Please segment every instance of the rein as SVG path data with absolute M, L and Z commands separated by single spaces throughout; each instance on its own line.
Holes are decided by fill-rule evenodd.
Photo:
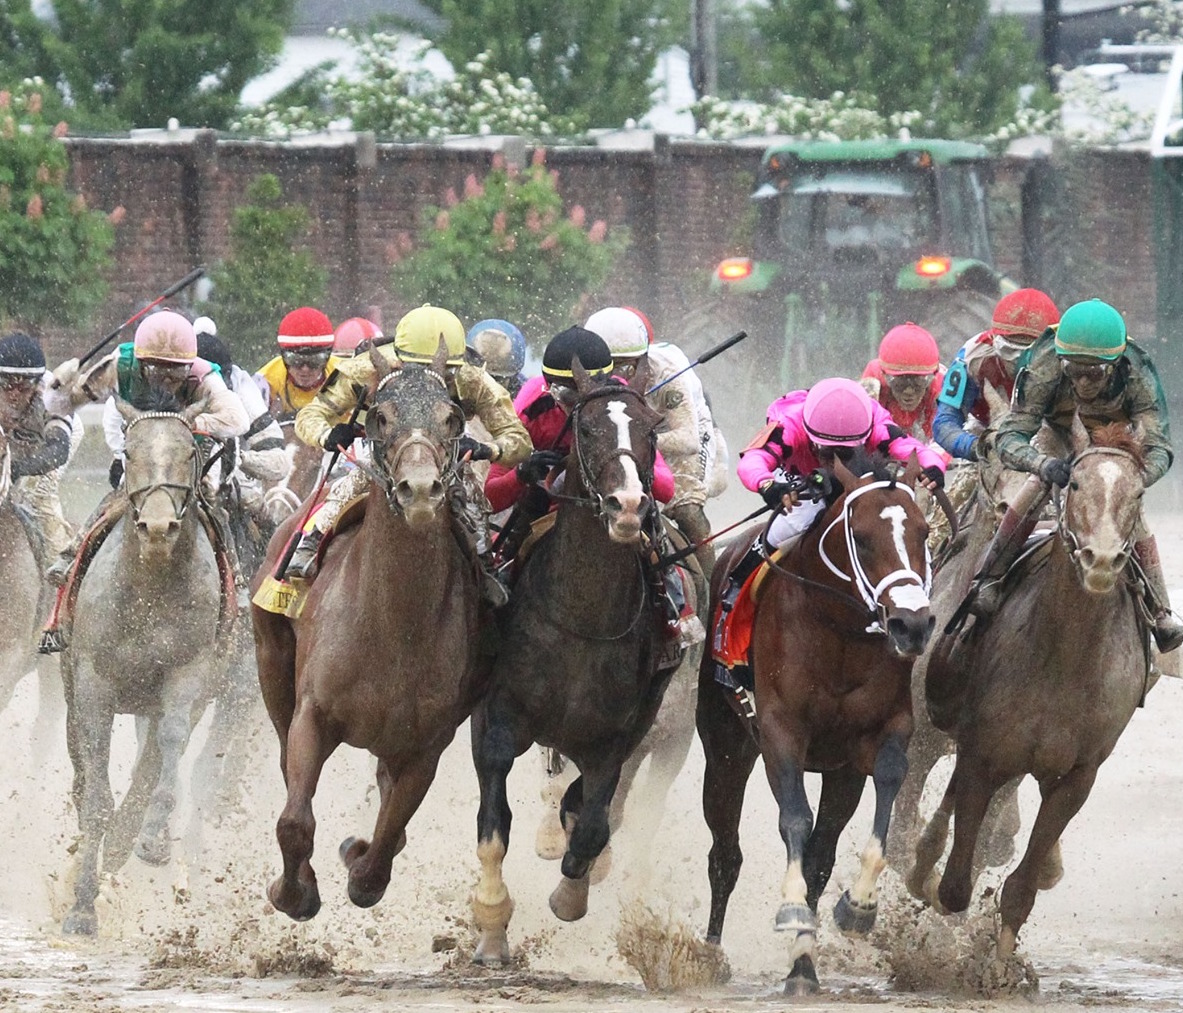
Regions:
M 202 476 L 200 456 L 194 443 L 190 459 L 191 467 L 191 476 L 188 485 L 171 482 L 156 482 L 134 490 L 127 489 L 126 494 L 132 508 L 133 520 L 138 521 L 139 515 L 145 501 L 154 492 L 163 490 L 167 493 L 173 506 L 175 519 L 179 521 L 184 518 L 195 496 L 198 483 Z M 191 438 L 193 434 L 191 425 L 181 414 L 172 412 L 145 412 L 137 416 L 127 423 L 124 429 L 125 434 L 143 420 L 174 419 L 184 425 Z M 172 491 L 180 491 L 182 495 L 179 507 Z

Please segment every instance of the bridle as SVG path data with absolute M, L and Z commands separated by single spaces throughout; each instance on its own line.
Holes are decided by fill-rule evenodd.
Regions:
M 1078 483 L 1071 482 L 1064 488 L 1059 506 L 1057 528 L 1058 533 L 1075 559 L 1082 550 L 1077 534 L 1068 526 L 1069 502 L 1073 491 L 1079 489 Z M 1074 457 L 1072 463 L 1073 470 L 1077 463 L 1086 457 L 1098 455 L 1114 456 L 1128 459 L 1140 472 L 1141 466 L 1136 457 L 1128 451 L 1117 447 L 1090 446 Z M 1122 545 L 1121 553 L 1127 556 L 1131 553 L 1134 540 L 1134 533 L 1132 530 Z
M 179 521 L 184 518 L 196 494 L 197 485 L 201 475 L 201 461 L 191 424 L 183 415 L 173 412 L 153 411 L 141 413 L 127 423 L 124 429 L 125 434 L 140 423 L 147 420 L 170 419 L 175 420 L 183 425 L 191 437 L 190 479 L 187 485 L 171 482 L 155 482 L 134 490 L 128 488 L 126 492 L 132 511 L 133 520 L 138 522 L 141 511 L 148 497 L 156 491 L 165 490 L 173 507 L 175 520 Z M 180 492 L 180 500 L 178 505 L 176 492 Z
M 839 514 L 824 530 L 818 542 L 818 553 L 825 566 L 835 575 L 855 588 L 874 619 L 864 632 L 871 633 L 886 633 L 887 615 L 886 608 L 881 599 L 888 589 L 903 582 L 914 583 L 927 598 L 931 587 L 931 559 L 927 544 L 925 546 L 925 572 L 923 576 L 912 569 L 904 558 L 904 566 L 892 571 L 875 584 L 869 577 L 859 554 L 850 518 L 853 503 L 868 492 L 883 489 L 898 489 L 904 491 L 915 503 L 915 492 L 909 485 L 895 481 L 879 480 L 853 490 L 845 496 Z M 825 550 L 825 541 L 831 530 L 842 525 L 845 543 L 853 574 L 848 574 L 835 564 Z
M 389 508 L 399 514 L 403 509 L 396 496 L 393 475 L 397 473 L 404 455 L 414 446 L 426 449 L 440 473 L 442 483 L 446 488 L 457 481 L 459 468 L 458 447 L 463 431 L 462 425 L 459 435 L 446 439 L 443 449 L 440 440 L 424 433 L 423 429 L 414 429 L 400 441 L 392 461 L 387 462 L 384 454 L 378 453 L 379 441 L 367 434 L 367 440 L 371 448 L 371 467 L 356 461 L 383 487 Z M 441 387 L 451 404 L 454 414 L 460 409 L 452 402 L 445 378 L 433 369 L 424 366 L 418 373 Z M 375 392 L 375 408 L 378 404 L 377 396 L 398 377 L 415 375 L 404 368 L 389 372 L 379 383 Z

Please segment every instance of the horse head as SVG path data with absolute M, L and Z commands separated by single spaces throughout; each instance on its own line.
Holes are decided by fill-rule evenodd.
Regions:
M 1095 430 L 1090 436 L 1076 415 L 1072 430 L 1074 456 L 1070 482 L 1064 494 L 1059 525 L 1061 537 L 1069 551 L 1082 586 L 1091 593 L 1106 594 L 1112 590 L 1130 557 L 1141 511 L 1141 499 L 1144 492 L 1142 440 L 1139 431 L 1121 423 L 1114 423 Z
M 571 412 L 572 449 L 578 486 L 590 497 L 612 540 L 622 544 L 635 544 L 639 542 L 643 522 L 652 505 L 651 491 L 656 454 L 656 430 L 662 417 L 646 404 L 644 392 L 648 380 L 647 371 L 640 371 L 627 386 L 617 382 L 597 383 L 574 358 L 573 373 L 579 397 Z
M 870 611 L 874 613 L 894 652 L 903 657 L 917 657 L 924 651 L 936 620 L 930 609 L 931 563 L 927 546 L 928 525 L 916 502 L 915 485 L 922 471 L 914 453 L 901 476 L 892 475 L 882 464 L 868 459 L 865 473 L 858 457 L 848 466 L 836 458 L 833 473 L 844 491 L 826 515 L 832 519 L 819 542 L 823 560 L 832 571 L 851 583 Z M 834 563 L 827 553 L 826 536 L 839 527 L 843 529 L 849 571 Z
M 185 408 L 171 398 L 152 410 L 143 411 L 120 399 L 115 402 L 124 422 L 125 487 L 141 555 L 145 562 L 163 562 L 169 559 L 197 490 L 201 475 L 201 457 L 192 429 L 194 420 L 206 407 L 205 400 Z
M 429 365 L 405 363 L 393 369 L 375 347 L 370 352 L 376 371 L 376 383 L 365 423 L 374 467 L 385 487 L 388 505 L 413 527 L 428 524 L 437 516 L 455 471 L 457 442 L 464 432 L 464 416 L 447 389 L 446 371 L 447 349 L 442 336 L 435 356 Z

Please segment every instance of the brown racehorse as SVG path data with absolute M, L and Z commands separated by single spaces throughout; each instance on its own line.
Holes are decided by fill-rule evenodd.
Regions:
M 349 870 L 349 897 L 360 907 L 378 903 L 390 881 L 392 860 L 405 844 L 405 828 L 433 781 L 439 757 L 471 710 L 478 688 L 477 632 L 481 617 L 476 572 L 457 541 L 446 493 L 457 473 L 456 446 L 465 422 L 444 385 L 445 349 L 429 367 L 407 365 L 393 373 L 377 355 L 378 380 L 366 421 L 374 478 L 361 524 L 341 532 L 329 543 L 318 575 L 296 621 L 252 606 L 260 683 L 267 708 L 280 740 L 280 760 L 289 795 L 276 829 L 285 868 L 267 891 L 273 906 L 299 921 L 313 917 L 321 903 L 311 862 L 315 824 L 311 802 L 324 763 L 342 741 L 376 755 L 380 805 L 372 843 L 349 838 L 339 851 Z M 294 517 L 277 531 L 255 585 L 271 572 L 296 524 Z
M 480 786 L 477 853 L 482 869 L 473 899 L 474 921 L 482 933 L 473 959 L 479 963 L 506 963 L 509 959 L 507 932 L 513 904 L 501 873 L 512 821 L 505 782 L 515 760 L 536 741 L 571 758 L 581 772 L 563 797 L 561 814 L 569 835 L 560 881 L 550 897 L 551 910 L 563 921 L 576 921 L 587 912 L 590 868 L 609 840 L 609 810 L 625 761 L 651 726 L 676 660 L 667 669 L 658 667 L 667 632 L 654 602 L 653 580 L 644 563 L 643 531 L 653 506 L 651 486 L 660 416 L 645 404 L 643 375 L 628 388 L 617 383 L 595 384 L 575 360 L 574 372 L 579 398 L 571 413 L 572 449 L 554 527 L 526 559 L 514 591 L 488 693 L 472 714 L 473 755 Z
M 877 908 L 877 879 L 886 864 L 886 840 L 892 804 L 907 769 L 906 750 L 913 726 L 910 678 L 914 658 L 923 651 L 933 626 L 928 597 L 927 526 L 912 491 L 920 470 L 914 458 L 898 481 L 860 454 L 848 468 L 839 459 L 833 469 L 842 492 L 764 579 L 753 623 L 750 657 L 755 677 L 756 737 L 729 707 L 708 655 L 700 674 L 697 724 L 706 759 L 702 804 L 713 841 L 708 863 L 712 900 L 706 939 L 719 943 L 728 902 L 742 863 L 738 832 L 745 788 L 757 757 L 761 755 L 780 813 L 779 828 L 788 853 L 775 928 L 794 934 L 786 994 L 801 994 L 818 989 L 813 957 L 818 902 L 833 869 L 837 839 L 857 808 L 867 776 L 873 776 L 876 800 L 872 837 L 862 853 L 859 879 L 837 902 L 834 918 L 842 930 L 866 933 L 873 925 Z M 734 542 L 714 570 L 712 599 L 718 600 L 729 566 L 750 546 L 754 530 Z M 816 824 L 804 788 L 805 771 L 822 772 L 822 787 Z
M 1070 485 L 1065 491 L 1058 527 L 1046 556 L 1021 573 L 992 621 L 940 669 L 929 663 L 927 690 L 944 701 L 959 697 L 962 703 L 944 727 L 957 741 L 957 762 L 947 791 L 927 834 L 927 870 L 919 867 L 912 878 L 929 884 L 933 905 L 948 911 L 965 911 L 972 894 L 972 864 L 980 826 L 991 798 L 1002 785 L 1030 773 L 1039 783 L 1042 800 L 1023 858 L 1003 884 L 998 956 L 1009 957 L 1039 889 L 1053 885 L 1061 873 L 1057 848 L 1062 832 L 1087 798 L 1101 763 L 1108 757 L 1148 687 L 1148 645 L 1138 620 L 1135 584 L 1123 577 L 1140 516 L 1143 483 L 1141 445 L 1122 424 L 1107 426 L 1089 435 L 1077 419 L 1073 431 L 1074 457 Z M 935 875 L 926 876 L 942 852 L 950 812 L 954 817 L 954 843 L 938 889 Z

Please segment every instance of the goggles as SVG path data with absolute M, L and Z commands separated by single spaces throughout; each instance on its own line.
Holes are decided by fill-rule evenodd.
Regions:
M 154 381 L 169 381 L 180 382 L 187 378 L 190 372 L 190 364 L 158 361 L 141 361 L 141 368 L 144 376 L 150 383 Z
M 1014 363 L 1030 347 L 1030 343 L 1022 344 L 1011 340 L 1001 335 L 995 335 L 992 345 L 994 351 L 1000 358 L 1009 363 Z
M 286 367 L 290 370 L 311 370 L 324 371 L 332 354 L 331 350 L 294 349 L 292 350 L 285 350 L 280 354 Z
M 1113 364 L 1106 362 L 1084 362 L 1068 360 L 1063 360 L 1061 366 L 1063 374 L 1071 381 L 1080 381 L 1101 382 L 1108 379 L 1113 369 Z
M 932 375 L 904 374 L 888 375 L 887 380 L 888 386 L 893 392 L 919 394 L 925 391 L 932 384 Z
M 825 464 L 830 463 L 837 459 L 845 463 L 851 461 L 857 447 L 821 445 L 814 444 L 812 448 L 819 462 Z
M 575 387 L 553 381 L 548 381 L 548 391 L 553 399 L 560 405 L 567 407 L 573 406 L 578 400 L 579 396 L 578 391 Z

